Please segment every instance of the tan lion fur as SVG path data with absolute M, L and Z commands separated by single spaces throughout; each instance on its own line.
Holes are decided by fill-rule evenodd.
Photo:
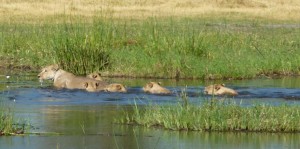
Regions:
M 88 75 L 87 74 L 87 78 L 89 78 L 94 79 L 99 81 L 103 81 L 103 80 L 100 73 L 95 72 L 93 73 L 92 73 Z
M 212 85 L 206 86 L 204 90 L 205 95 L 206 94 L 213 95 L 228 95 L 235 96 L 239 94 L 234 90 L 230 88 L 225 87 L 225 84 L 214 84 Z
M 171 92 L 171 91 L 161 86 L 161 83 L 157 82 L 150 82 L 148 83 L 143 87 L 143 91 L 146 92 L 154 94 L 170 94 Z
M 124 86 L 124 85 L 118 83 L 114 83 L 110 84 L 98 82 L 91 81 L 89 82 L 85 82 L 84 86 L 85 86 L 87 91 L 90 92 L 98 92 L 102 91 L 113 92 L 127 92 L 127 90 Z
M 86 82 L 92 82 L 97 80 L 79 76 L 77 76 L 69 72 L 63 70 L 59 68 L 59 67 L 56 63 L 55 65 L 51 65 L 44 67 L 40 73 L 39 72 L 38 77 L 41 82 L 44 80 L 54 80 L 53 85 L 58 88 L 77 89 L 86 89 L 86 88 L 83 83 Z

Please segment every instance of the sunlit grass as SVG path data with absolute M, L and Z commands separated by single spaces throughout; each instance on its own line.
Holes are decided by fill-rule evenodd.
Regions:
M 192 0 L 169 0 L 165 1 L 159 0 L 146 1 L 142 0 L 125 0 L 99 1 L 91 0 L 83 1 L 73 0 L 69 1 L 65 0 L 61 1 L 40 0 L 36 1 L 26 0 L 3 0 L 0 6 L 0 54 L 1 68 L 11 69 L 15 67 L 36 69 L 49 64 L 58 63 L 62 68 L 77 74 L 84 74 L 96 71 L 101 71 L 103 75 L 116 76 L 145 77 L 218 79 L 229 78 L 240 79 L 272 74 L 284 75 L 299 74 L 300 53 L 299 46 L 300 31 L 297 24 L 300 17 L 300 2 L 296 0 L 285 1 L 281 0 L 264 0 L 260 1 L 244 0 L 222 0 L 214 1 L 204 0 L 200 2 Z
M 77 74 L 83 74 L 90 73 L 94 71 L 101 71 L 103 75 L 118 76 L 143 77 L 178 78 L 199 78 L 203 79 L 244 78 L 251 78 L 261 75 L 284 75 L 299 74 L 300 52 L 300 31 L 297 27 L 291 26 L 274 26 L 267 24 L 252 22 L 217 22 L 191 18 L 182 18 L 180 19 L 171 17 L 162 19 L 156 18 L 151 18 L 143 21 L 127 20 L 122 20 L 118 21 L 107 19 L 97 18 L 91 23 L 86 23 L 84 18 L 76 18 L 73 23 L 63 23 L 55 24 L 51 23 L 35 25 L 31 24 L 12 24 L 3 23 L 0 27 L 3 31 L 0 36 L 0 56 L 2 63 L 1 65 L 11 66 L 26 65 L 35 68 L 55 63 L 61 64 L 62 68 Z
M 239 19 L 244 18 L 275 20 L 292 20 L 296 21 L 300 19 L 300 2 L 297 0 L 291 0 L 287 1 L 283 0 L 262 0 L 258 1 L 248 0 L 203 0 L 199 1 L 191 0 L 117 0 L 104 1 L 88 0 L 40 0 L 36 1 L 28 0 L 6 0 L 1 1 L 0 10 L 0 21 L 5 22 L 35 22 L 39 19 L 39 22 L 47 20 L 54 17 L 56 18 L 64 14 L 85 17 L 91 19 L 95 16 L 100 16 L 111 17 L 120 19 L 129 18 L 143 19 L 149 17 L 164 17 L 175 16 L 179 17 L 196 16 L 203 18 L 235 18 Z

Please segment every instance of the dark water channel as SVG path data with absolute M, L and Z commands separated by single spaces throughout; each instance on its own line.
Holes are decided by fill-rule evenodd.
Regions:
M 151 103 L 162 104 L 176 104 L 180 101 L 178 97 L 182 89 L 186 90 L 189 100 L 193 104 L 200 104 L 212 97 L 201 94 L 205 86 L 212 83 L 224 83 L 229 87 L 236 89 L 240 94 L 232 99 L 246 106 L 255 103 L 263 103 L 275 105 L 283 104 L 300 104 L 300 77 L 290 77 L 278 79 L 270 79 L 264 78 L 252 80 L 241 80 L 217 82 L 204 82 L 200 80 L 183 80 L 177 81 L 173 80 L 117 79 L 111 79 L 107 78 L 108 81 L 124 83 L 128 88 L 128 93 L 90 93 L 80 90 L 58 90 L 52 87 L 51 82 L 46 82 L 41 86 L 35 75 L 11 76 L 8 80 L 4 75 L 0 75 L 0 102 L 11 106 L 16 117 L 27 121 L 32 125 L 29 131 L 33 134 L 22 136 L 4 136 L 0 137 L 0 148 L 7 149 L 11 148 L 30 149 L 56 149 L 63 149 L 70 148 L 74 149 L 91 148 L 145 148 L 149 149 L 166 148 L 178 149 L 203 148 L 266 148 L 278 149 L 285 148 L 300 148 L 300 133 L 241 133 L 199 132 L 171 131 L 154 128 L 148 128 L 116 124 L 114 120 L 127 110 L 131 110 L 135 103 L 141 106 Z M 159 81 L 168 88 L 173 91 L 173 95 L 152 95 L 143 93 L 141 87 L 149 81 Z M 216 97 L 221 99 L 226 97 Z

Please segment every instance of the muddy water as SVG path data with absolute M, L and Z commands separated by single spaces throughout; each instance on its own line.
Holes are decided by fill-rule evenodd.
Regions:
M 260 148 L 300 148 L 299 142 L 300 134 L 260 133 L 228 133 L 186 132 L 181 132 L 133 126 L 121 125 L 114 122 L 124 111 L 131 110 L 132 105 L 137 104 L 142 106 L 149 103 L 166 104 L 176 104 L 179 102 L 178 95 L 185 88 L 190 101 L 194 104 L 200 104 L 206 100 L 210 99 L 210 97 L 202 94 L 204 86 L 213 83 L 222 83 L 220 82 L 207 82 L 191 80 L 183 80 L 179 81 L 171 80 L 153 80 L 162 82 L 164 86 L 173 91 L 172 95 L 163 96 L 146 94 L 141 91 L 141 87 L 150 80 L 138 79 L 106 79 L 111 82 L 119 82 L 127 85 L 129 93 L 90 93 L 80 90 L 58 90 L 52 87 L 51 82 L 45 82 L 41 85 L 37 80 L 35 75 L 15 76 L 11 76 L 8 80 L 4 75 L 0 76 L 0 96 L 1 101 L 12 106 L 16 116 L 27 121 L 32 125 L 29 131 L 34 134 L 22 136 L 12 136 L 0 137 L 0 148 L 26 148 L 30 149 L 37 148 L 49 149 L 58 148 L 152 148 Z M 237 81 L 222 81 L 228 86 L 237 90 L 240 94 L 233 99 L 239 102 L 246 106 L 253 103 L 264 103 L 276 105 L 284 103 L 289 104 L 300 104 L 300 78 L 294 77 L 274 79 L 239 80 Z

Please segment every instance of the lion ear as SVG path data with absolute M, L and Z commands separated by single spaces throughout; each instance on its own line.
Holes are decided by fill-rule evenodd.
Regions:
M 116 87 L 119 91 L 120 90 L 122 89 L 121 85 L 117 85 Z
M 221 86 L 225 87 L 225 84 L 221 84 Z
M 219 85 L 215 85 L 214 89 L 215 88 L 217 90 L 219 90 L 221 87 Z
M 57 71 L 59 68 L 58 64 L 54 64 L 52 70 Z
M 157 82 L 158 85 L 162 85 L 162 83 L 161 82 Z
M 88 82 L 85 82 L 84 85 L 85 88 L 89 87 L 88 86 Z
M 97 75 L 95 74 L 92 75 L 93 78 L 97 78 Z
M 148 85 L 151 89 L 153 87 L 153 83 L 149 82 L 151 83 L 148 83 Z

